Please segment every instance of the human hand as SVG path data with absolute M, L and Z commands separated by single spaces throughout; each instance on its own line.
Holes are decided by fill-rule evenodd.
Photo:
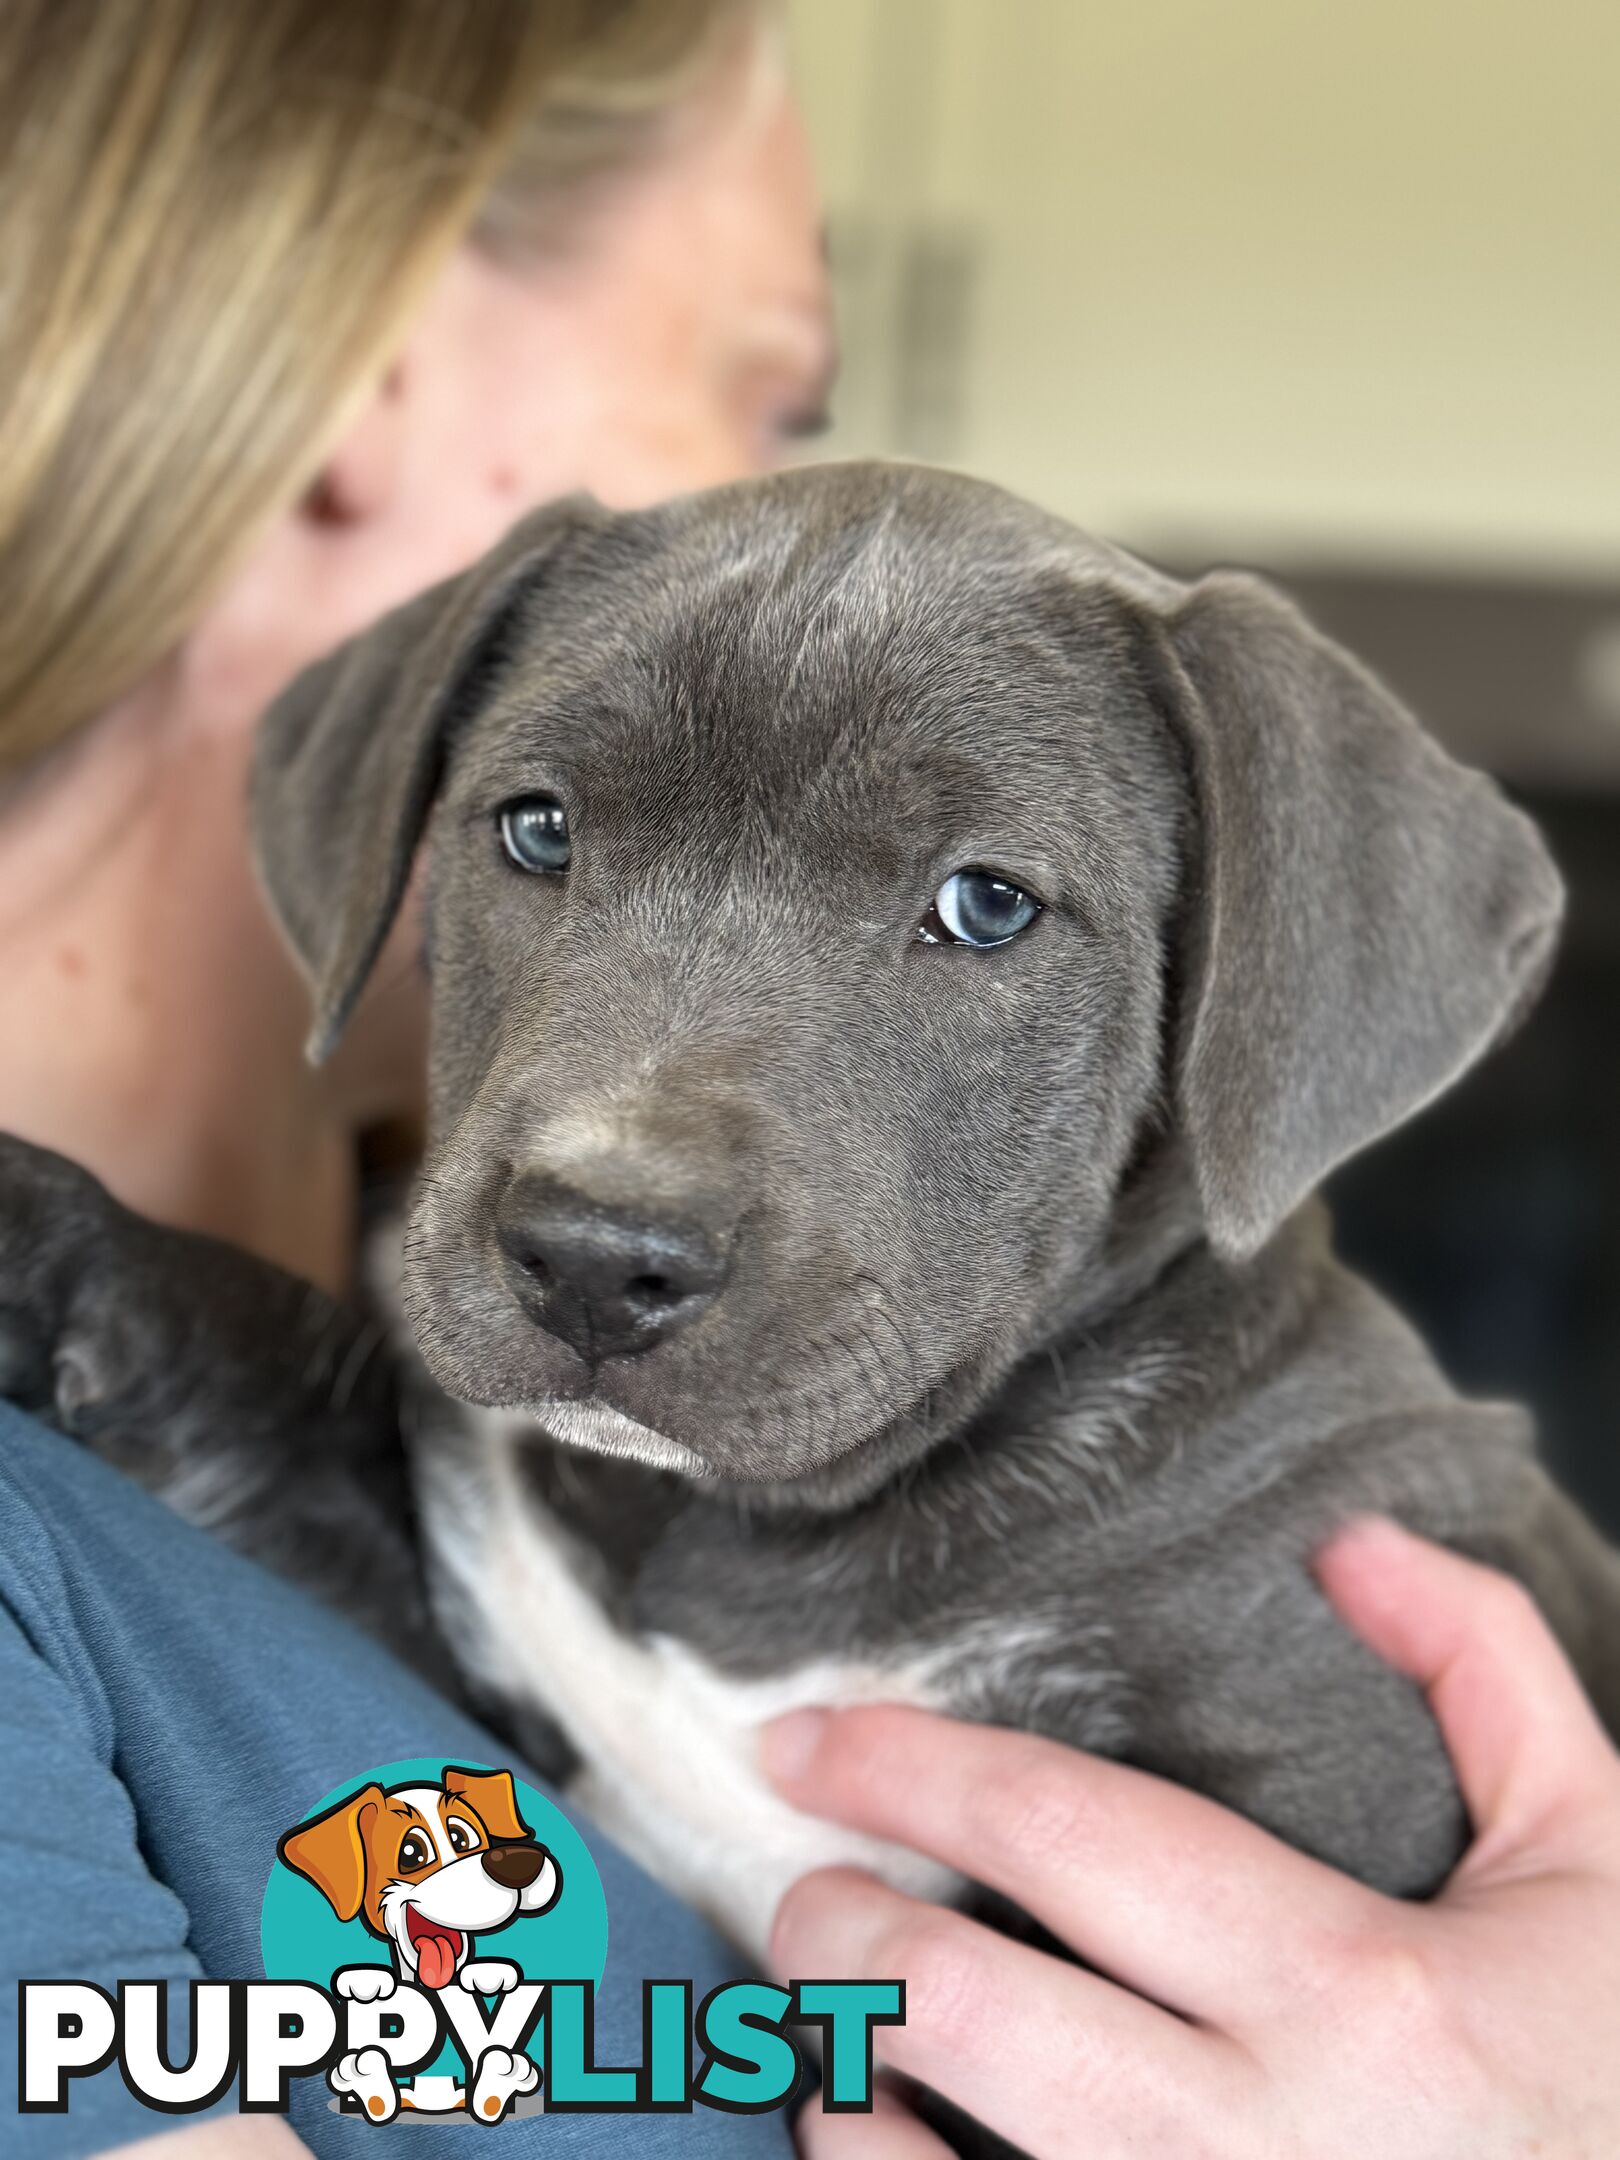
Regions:
M 811 1874 L 790 1890 L 778 1913 L 771 1955 L 780 1971 L 907 1980 L 907 2023 L 876 2032 L 878 2053 L 894 2070 L 935 2088 L 1041 2160 L 1160 2153 L 1219 2160 L 1296 2156 L 1392 2160 L 1594 2160 L 1620 2153 L 1620 1762 L 1533 1603 L 1515 1584 L 1378 1520 L 1349 1527 L 1320 1556 L 1318 1575 L 1341 1616 L 1377 1653 L 1424 1686 L 1450 1751 L 1475 1832 L 1471 1849 L 1439 1897 L 1421 1906 L 1388 1899 L 1303 1856 L 1213 1802 L 1146 1774 L 1034 1738 L 898 1707 L 793 1713 L 764 1732 L 765 1769 L 794 1804 L 932 1854 L 1017 1901 L 1096 1969 L 1081 1970 L 844 1869 Z M 870 2117 L 805 2114 L 805 2160 L 939 2160 L 947 2148 L 891 2101 Z

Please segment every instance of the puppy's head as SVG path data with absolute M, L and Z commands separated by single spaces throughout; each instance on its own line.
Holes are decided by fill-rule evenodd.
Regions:
M 468 574 L 418 599 L 299 680 L 265 723 L 253 803 L 267 887 L 315 986 L 317 1051 L 341 1029 L 427 840 L 424 950 L 433 996 L 432 1142 L 408 1237 L 406 1302 L 429 1366 L 454 1395 L 529 1410 L 559 1438 L 747 1481 L 825 1480 L 832 1465 L 882 1461 L 956 1425 L 1065 1312 L 1117 1280 L 1146 1207 L 1241 1261 L 1332 1167 L 1446 1087 L 1515 1017 L 1543 973 L 1560 910 L 1557 880 L 1527 821 L 1430 743 L 1384 690 L 1263 585 L 1228 574 L 1183 586 L 984 486 L 923 470 L 834 466 L 618 517 L 578 501 L 538 514 Z
M 284 1835 L 277 1848 L 283 1862 L 315 1885 L 342 1921 L 360 1918 L 369 1931 L 394 1945 L 402 1970 L 428 1988 L 447 1986 L 468 1958 L 474 1936 L 506 1926 L 521 1913 L 539 1914 L 556 1901 L 562 1887 L 555 1863 L 523 1823 L 511 1774 L 447 1768 L 441 1785 L 368 1786 Z

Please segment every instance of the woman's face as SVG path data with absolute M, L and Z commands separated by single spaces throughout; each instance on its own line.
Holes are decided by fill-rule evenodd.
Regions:
M 263 537 L 190 642 L 180 676 L 190 717 L 213 727 L 251 718 L 299 666 L 404 597 L 477 557 L 529 506 L 581 487 L 623 508 L 771 467 L 823 419 L 836 361 L 814 186 L 800 118 L 785 86 L 739 67 L 668 151 L 607 186 L 567 250 L 518 266 L 465 247 L 438 279 L 395 366 L 337 447 L 317 488 Z
M 354 1128 L 414 1115 L 423 1067 L 423 1009 L 409 919 L 341 1053 L 317 1075 L 303 1063 L 308 997 L 255 886 L 244 825 L 245 770 L 257 716 L 300 667 L 415 591 L 471 562 L 531 505 L 580 487 L 623 507 L 769 467 L 824 407 L 832 370 L 832 342 L 814 196 L 799 120 L 785 89 L 740 66 L 693 114 L 678 143 L 600 195 L 569 252 L 517 269 L 466 247 L 437 280 L 387 378 L 357 413 L 314 488 L 260 536 L 178 653 L 52 762 L 0 839 L 0 1035 L 14 1005 L 33 1055 L 0 1060 L 0 1125 L 80 1158 L 139 1210 L 231 1239 L 335 1288 L 352 1260 Z

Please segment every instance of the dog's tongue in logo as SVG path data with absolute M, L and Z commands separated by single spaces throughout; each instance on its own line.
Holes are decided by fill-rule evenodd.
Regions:
M 407 1907 L 405 1916 L 407 1932 L 417 1955 L 417 1976 L 420 1984 L 429 1989 L 441 1989 L 449 1984 L 454 1976 L 463 1941 L 460 1931 L 443 1927 L 425 1918 L 413 1907 Z

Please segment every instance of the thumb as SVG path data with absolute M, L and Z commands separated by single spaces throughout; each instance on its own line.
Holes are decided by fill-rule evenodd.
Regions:
M 1366 1519 L 1340 1532 L 1317 1557 L 1317 1577 L 1341 1617 L 1372 1650 L 1421 1686 L 1440 1725 L 1476 1835 L 1494 1858 L 1537 1835 L 1554 1815 L 1564 1820 L 1620 1785 L 1620 1766 L 1567 1660 L 1528 1593 L 1514 1580 L 1428 1542 L 1383 1519 Z

